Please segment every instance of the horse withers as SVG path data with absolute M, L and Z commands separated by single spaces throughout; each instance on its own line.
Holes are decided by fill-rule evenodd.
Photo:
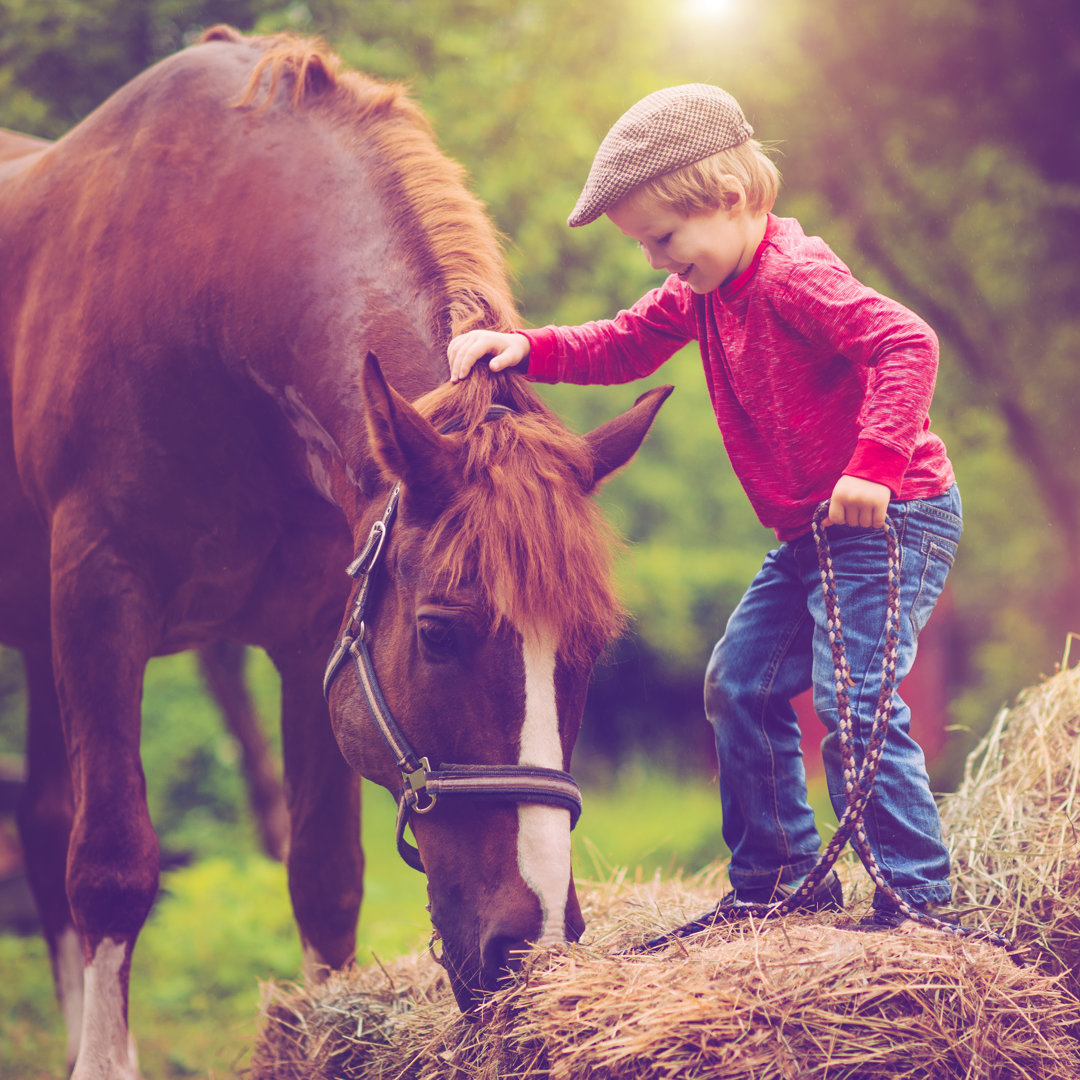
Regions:
M 26 140 L 0 163 L 0 640 L 23 650 L 31 688 L 22 841 L 70 1034 L 69 1054 L 77 1079 L 138 1075 L 126 1020 L 131 951 L 158 889 L 158 843 L 147 809 L 139 746 L 142 677 L 149 658 L 223 639 L 263 647 L 281 672 L 283 752 L 289 816 L 288 882 L 309 975 L 350 962 L 362 889 L 357 772 L 401 796 L 401 850 L 427 873 L 432 914 L 458 1001 L 468 1009 L 528 945 L 573 939 L 582 929 L 568 857 L 577 790 L 566 774 L 592 664 L 622 616 L 611 585 L 612 542 L 589 496 L 641 443 L 667 391 L 657 390 L 587 437 L 568 433 L 520 376 L 479 372 L 455 389 L 446 384 L 448 337 L 476 325 L 510 330 L 517 322 L 495 233 L 456 165 L 439 152 L 422 114 L 401 90 L 345 70 L 319 45 L 288 37 L 259 39 L 215 27 L 201 42 L 145 71 L 54 144 Z

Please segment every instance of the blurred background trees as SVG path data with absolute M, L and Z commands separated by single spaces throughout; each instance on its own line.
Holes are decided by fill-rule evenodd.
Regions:
M 979 733 L 1004 701 L 1059 662 L 1068 630 L 1080 629 L 1080 484 L 1076 362 L 1080 346 L 1080 132 L 1080 7 L 1063 0 L 878 0 L 676 0 L 661 7 L 645 0 L 596 0 L 585 7 L 547 0 L 319 0 L 287 4 L 264 0 L 0 0 L 0 124 L 47 137 L 59 136 L 126 80 L 219 20 L 266 33 L 284 29 L 323 36 L 348 64 L 411 85 L 448 153 L 464 163 L 507 241 L 524 320 L 577 322 L 612 314 L 659 281 L 628 242 L 605 223 L 570 231 L 564 225 L 600 138 L 625 107 L 659 86 L 698 80 L 722 84 L 740 99 L 759 137 L 775 147 L 786 185 L 777 208 L 826 238 L 859 276 L 923 313 L 942 336 L 943 358 L 933 417 L 956 465 L 967 512 L 967 533 L 952 581 L 947 692 L 952 722 Z M 632 543 L 622 577 L 637 623 L 597 678 L 583 749 L 619 758 L 645 747 L 676 762 L 709 745 L 700 707 L 700 678 L 711 646 L 769 544 L 730 472 L 706 397 L 695 348 L 676 357 L 654 380 L 678 385 L 642 455 L 603 494 L 608 510 Z M 589 427 L 624 407 L 643 386 L 544 391 L 575 428 Z M 958 758 L 938 763 L 939 783 L 948 783 Z
M 942 711 L 961 732 L 931 766 L 937 787 L 952 785 L 964 754 L 1004 702 L 1060 663 L 1068 631 L 1080 631 L 1080 435 L 1076 419 L 1080 329 L 1080 7 L 1072 0 L 716 0 L 592 0 L 150 0 L 0 0 L 0 125 L 56 139 L 128 79 L 219 21 L 247 31 L 318 34 L 352 66 L 411 85 L 447 152 L 464 164 L 504 235 L 524 320 L 572 323 L 613 314 L 659 281 L 630 243 L 604 221 L 577 231 L 564 226 L 599 141 L 622 111 L 652 89 L 693 80 L 719 83 L 737 95 L 760 138 L 773 145 L 786 182 L 777 210 L 825 237 L 860 277 L 914 307 L 936 327 L 944 347 L 933 421 L 950 449 L 966 504 L 966 535 L 946 600 L 931 626 Z M 630 541 L 621 576 L 635 626 L 596 675 L 574 769 L 589 789 L 587 814 L 574 836 L 578 877 L 603 877 L 613 865 L 693 870 L 723 855 L 700 684 L 708 652 L 773 538 L 757 523 L 729 467 L 708 401 L 696 349 L 690 347 L 649 381 L 677 384 L 641 455 L 601 493 L 608 512 Z M 249 1043 L 255 977 L 290 977 L 299 961 L 280 866 L 261 861 L 240 775 L 240 755 L 202 689 L 194 656 L 153 661 L 146 681 L 144 758 L 153 817 L 165 848 L 197 861 L 165 876 L 165 892 L 136 954 L 140 986 L 141 1057 L 154 1075 L 226 1074 Z M 37 1076 L 63 1051 L 41 942 L 0 934 L 0 965 L 14 975 L 0 990 L 0 1039 L 12 1077 Z M 423 944 L 422 880 L 392 856 L 390 798 L 377 791 L 364 804 L 370 866 L 360 947 L 388 956 Z M 626 407 L 645 386 L 543 389 L 571 425 L 583 431 Z M 0 775 L 19 766 L 24 700 L 18 657 L 0 647 Z M 249 677 L 270 738 L 278 697 L 267 658 L 253 654 Z M 619 787 L 611 797 L 592 786 L 615 771 Z M 674 788 L 661 767 L 697 773 Z

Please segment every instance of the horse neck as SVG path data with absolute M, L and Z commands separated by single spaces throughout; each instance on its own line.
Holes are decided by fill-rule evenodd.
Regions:
M 372 499 L 381 499 L 388 486 L 369 444 L 363 395 L 360 386 L 360 355 L 351 355 L 328 363 L 324 358 L 301 358 L 289 372 L 278 375 L 273 381 L 254 378 L 271 397 L 277 409 L 295 438 L 291 440 L 300 470 L 319 494 L 339 506 L 354 534 L 369 511 Z M 417 331 L 415 342 L 403 349 L 384 349 L 380 355 L 388 382 L 410 401 L 439 384 L 446 366 L 444 350 L 422 339 Z M 407 325 L 406 313 L 400 311 L 393 316 L 399 332 Z

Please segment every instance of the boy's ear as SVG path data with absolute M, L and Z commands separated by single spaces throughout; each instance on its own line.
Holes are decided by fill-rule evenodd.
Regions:
M 726 174 L 721 177 L 723 188 L 721 199 L 721 206 L 728 212 L 743 210 L 747 204 L 747 196 L 745 188 L 739 178 L 732 174 Z

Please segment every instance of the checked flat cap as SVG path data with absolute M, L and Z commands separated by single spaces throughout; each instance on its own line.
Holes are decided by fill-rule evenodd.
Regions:
M 639 185 L 654 178 L 738 145 L 752 137 L 753 131 L 734 97 L 720 88 L 707 84 L 694 83 L 659 90 L 647 96 L 629 109 L 610 129 L 597 152 L 584 188 L 568 221 L 571 227 L 585 225 L 595 220 Z

